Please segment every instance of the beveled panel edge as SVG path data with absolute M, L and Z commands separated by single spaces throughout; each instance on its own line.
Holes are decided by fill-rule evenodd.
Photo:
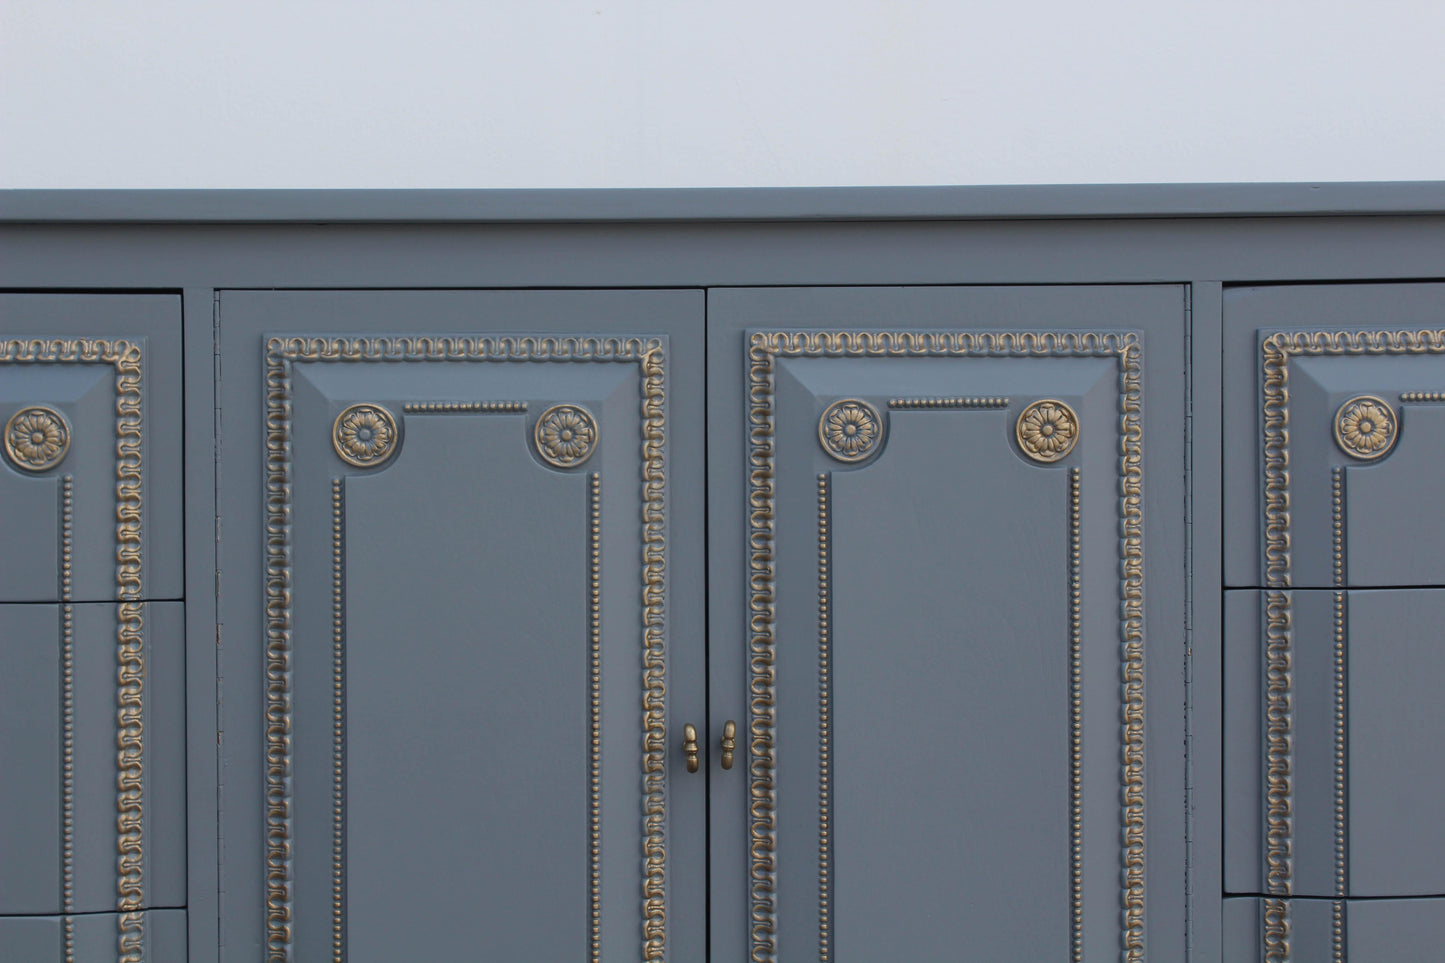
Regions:
M 292 924 L 291 705 L 291 376 L 293 364 L 368 361 L 467 361 L 628 362 L 638 364 L 640 374 L 642 535 L 643 835 L 642 950 L 645 961 L 666 959 L 666 675 L 665 610 L 666 552 L 665 352 L 661 338 L 496 335 L 492 336 L 268 337 L 264 351 L 265 434 L 265 729 L 265 952 L 268 963 L 292 963 Z
M 748 373 L 749 633 L 749 793 L 750 959 L 755 963 L 775 963 L 776 906 L 774 745 L 776 740 L 773 617 L 775 599 L 773 545 L 774 514 L 773 369 L 774 357 L 1013 357 L 1074 356 L 1115 358 L 1119 373 L 1119 466 L 1121 649 L 1121 834 L 1120 953 L 1125 963 L 1142 963 L 1144 958 L 1145 854 L 1144 730 L 1142 348 L 1138 333 L 1103 331 L 985 331 L 774 330 L 751 332 L 747 354 Z

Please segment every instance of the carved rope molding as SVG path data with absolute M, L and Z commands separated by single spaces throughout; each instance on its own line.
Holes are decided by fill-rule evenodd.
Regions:
M 666 679 L 665 604 L 666 557 L 665 364 L 662 340 L 612 337 L 459 336 L 455 337 L 279 337 L 267 340 L 265 356 L 266 423 L 265 668 L 265 922 L 266 956 L 269 963 L 290 963 L 293 957 L 292 773 L 292 368 L 295 363 L 419 362 L 448 361 L 622 362 L 638 364 L 640 380 L 642 479 L 642 667 L 643 689 L 642 793 L 643 841 L 642 945 L 644 960 L 664 960 L 666 930 Z
M 1118 366 L 1121 650 L 1121 831 L 1120 952 L 1125 963 L 1141 963 L 1144 958 L 1145 841 L 1142 430 L 1141 342 L 1133 332 L 850 331 L 754 331 L 748 350 L 749 768 L 750 959 L 757 963 L 776 961 L 776 791 L 774 778 L 776 729 L 774 528 L 775 524 L 774 363 L 776 357 L 1113 357 Z
M 1269 898 L 1264 899 L 1263 942 L 1265 963 L 1286 963 L 1291 959 L 1289 897 L 1292 891 L 1293 740 L 1290 524 L 1289 397 L 1289 362 L 1294 357 L 1343 356 L 1435 355 L 1445 353 L 1445 330 L 1283 330 L 1261 335 L 1263 485 L 1262 518 L 1264 530 L 1265 644 L 1265 886 Z M 1337 546 L 1337 565 L 1342 565 L 1343 544 Z
M 144 842 L 143 838 L 144 646 L 142 588 L 142 392 L 143 350 L 139 343 L 123 339 L 15 339 L 0 341 L 0 363 L 108 364 L 113 368 L 115 380 L 116 470 L 117 703 L 117 947 L 119 963 L 140 963 L 142 956 Z

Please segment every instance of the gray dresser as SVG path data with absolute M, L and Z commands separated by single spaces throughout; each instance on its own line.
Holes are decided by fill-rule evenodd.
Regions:
M 543 192 L 0 192 L 0 506 L 0 961 L 466 961 L 1209 961 L 1394 963 L 1445 959 L 1445 647 L 1445 184 L 986 189 Z

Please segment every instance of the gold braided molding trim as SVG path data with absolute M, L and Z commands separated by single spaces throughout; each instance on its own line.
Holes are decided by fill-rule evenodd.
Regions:
M 143 352 L 140 344 L 126 339 L 15 339 L 0 341 L 0 363 L 54 363 L 109 364 L 115 376 L 116 460 L 117 710 L 117 862 L 118 958 L 121 963 L 140 963 L 143 937 L 143 785 L 144 649 L 141 544 L 142 508 L 142 390 Z
M 749 614 L 749 788 L 750 958 L 755 963 L 776 961 L 776 791 L 774 778 L 776 729 L 774 529 L 775 525 L 774 362 L 776 357 L 1035 357 L 1058 356 L 1115 358 L 1118 366 L 1121 649 L 1121 954 L 1126 963 L 1143 961 L 1145 876 L 1143 553 L 1141 383 L 1141 343 L 1132 332 L 844 331 L 768 331 L 752 333 L 749 348 L 748 496 Z
M 644 873 L 642 927 L 644 960 L 663 960 L 665 952 L 666 795 L 665 502 L 665 420 L 664 351 L 661 339 L 540 336 L 448 336 L 444 337 L 280 337 L 267 340 L 265 359 L 266 426 L 265 651 L 265 934 L 267 963 L 289 963 L 293 955 L 292 670 L 292 370 L 295 363 L 419 362 L 442 361 L 630 362 L 639 365 L 641 388 L 643 598 L 643 847 Z
M 1291 600 L 1289 592 L 1267 590 L 1264 594 L 1265 668 L 1265 886 L 1268 895 L 1279 898 L 1265 900 L 1263 915 L 1264 963 L 1282 963 L 1290 959 L 1290 918 L 1288 897 L 1292 890 L 1292 689 Z
M 1294 357 L 1445 354 L 1445 330 L 1420 329 L 1414 330 L 1289 330 L 1264 333 L 1261 338 L 1263 483 L 1264 577 L 1267 589 L 1286 590 L 1291 586 L 1289 470 L 1289 362 Z M 1265 702 L 1266 852 L 1266 890 L 1271 897 L 1288 897 L 1292 890 L 1292 739 L 1291 598 L 1287 591 L 1265 592 L 1266 682 Z M 1290 959 L 1288 902 L 1283 898 L 1264 900 L 1264 947 L 1266 963 L 1284 963 Z M 1343 566 L 1342 531 L 1337 534 L 1337 566 Z M 1412 401 L 1432 400 L 1427 393 L 1407 393 Z

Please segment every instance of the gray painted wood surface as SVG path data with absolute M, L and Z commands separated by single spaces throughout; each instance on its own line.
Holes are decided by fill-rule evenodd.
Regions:
M 0 914 L 98 914 L 116 908 L 118 847 L 116 606 L 105 603 L 73 604 L 67 617 L 59 605 L 4 605 L 3 669 L 0 673 L 0 768 L 7 776 L 0 784 L 0 866 Z M 143 607 L 147 680 L 142 776 L 142 906 L 173 907 L 185 905 L 185 752 L 182 612 L 180 603 L 149 603 Z
M 117 913 L 97 913 L 72 917 L 68 941 L 64 918 L 52 916 L 0 918 L 0 960 L 4 963 L 66 963 L 70 960 L 108 960 L 116 957 Z M 188 960 L 186 911 L 181 909 L 147 910 L 143 915 L 143 939 L 140 950 L 145 959 L 178 963 Z
M 1129 952 L 1157 959 L 1184 958 L 1182 812 L 1145 802 L 1181 797 L 1184 765 L 1163 747 L 1182 736 L 1183 579 L 1149 576 L 1138 656 L 1148 680 L 1149 719 L 1135 733 L 1149 745 L 1137 812 L 1149 861 L 1139 880 L 1137 918 L 1123 904 L 1123 808 L 1121 671 L 1127 590 L 1122 584 L 1121 455 L 1137 443 L 1146 468 L 1142 498 L 1151 574 L 1182 558 L 1183 291 L 1161 289 L 868 289 L 714 292 L 710 295 L 713 713 L 748 720 L 749 769 L 722 774 L 714 803 L 713 957 L 726 960 L 776 951 L 780 958 L 882 958 L 901 951 L 941 959 L 966 946 L 973 959 L 1106 957 Z M 1028 460 L 1012 436 L 1020 413 L 1038 398 L 1057 398 L 1078 411 L 1080 442 L 1069 458 L 1047 467 Z M 854 467 L 831 458 L 820 445 L 819 420 L 827 405 L 851 397 L 872 403 L 883 419 L 881 449 Z M 1073 356 L 1067 337 L 1080 331 L 1142 336 L 1144 437 L 1120 438 L 1126 371 L 1113 356 Z M 910 351 L 888 332 L 1065 332 L 1035 351 Z M 758 630 L 760 456 L 770 461 L 772 621 L 765 639 Z M 1079 472 L 1079 596 L 1071 595 L 1071 481 Z M 882 340 L 829 341 L 827 331 L 880 331 Z M 1071 667 L 1071 618 L 1079 618 L 1077 666 Z M 1078 752 L 1078 796 L 1070 795 L 1073 752 Z

